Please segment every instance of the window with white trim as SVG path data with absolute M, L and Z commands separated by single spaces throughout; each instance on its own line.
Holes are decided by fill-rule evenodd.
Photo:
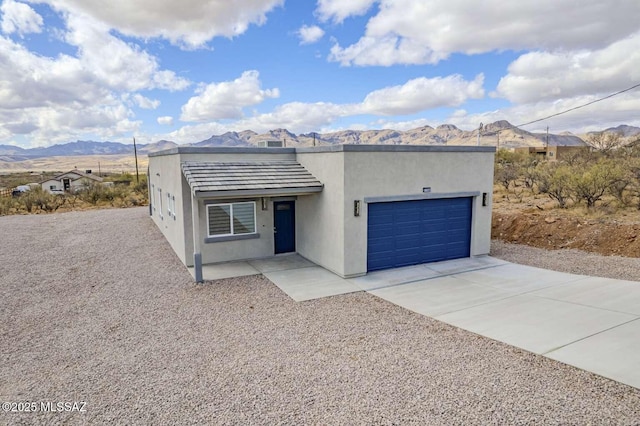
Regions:
M 174 221 L 176 218 L 176 208 L 175 195 L 172 195 L 171 198 L 171 204 L 172 208 L 171 208 Z
M 167 212 L 169 217 L 171 218 L 173 215 L 172 205 L 171 200 L 171 195 L 168 191 L 167 194 Z
M 150 200 L 152 207 L 152 208 L 155 212 L 156 208 L 155 191 L 155 185 L 153 184 L 152 183 L 151 188 Z
M 241 202 L 239 203 L 211 204 L 207 206 L 207 222 L 208 236 L 213 237 L 252 234 L 256 232 L 255 202 Z

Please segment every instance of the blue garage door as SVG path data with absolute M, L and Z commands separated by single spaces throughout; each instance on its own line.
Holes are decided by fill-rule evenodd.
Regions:
M 368 239 L 367 270 L 371 271 L 437 261 L 468 257 L 470 252 L 472 197 L 437 199 L 395 202 L 375 203 L 368 204 Z

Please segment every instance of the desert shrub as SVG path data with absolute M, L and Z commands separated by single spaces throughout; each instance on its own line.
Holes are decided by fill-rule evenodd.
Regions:
M 504 187 L 506 191 L 520 179 L 524 177 L 525 185 L 530 188 L 533 184 L 533 178 L 528 172 L 535 167 L 537 161 L 535 157 L 527 154 L 511 152 L 505 149 L 499 149 L 496 154 L 496 158 L 494 168 L 494 181 Z
M 587 139 L 587 143 L 593 147 L 598 152 L 607 157 L 613 156 L 620 147 L 624 146 L 626 142 L 621 133 L 605 132 L 598 132 L 590 135 Z
M 142 196 L 145 200 L 148 200 L 148 187 L 147 176 L 145 175 L 140 175 L 140 177 L 139 182 L 135 182 L 135 180 L 132 182 L 133 186 L 133 191 L 138 194 Z
M 635 198 L 635 204 L 638 210 L 640 210 L 640 158 L 636 158 L 628 163 L 629 173 L 631 178 L 631 182 L 628 188 L 628 193 L 629 191 L 631 197 Z
M 116 203 L 123 207 L 127 207 L 127 200 L 132 190 L 128 185 L 126 186 L 116 185 L 118 186 L 106 187 L 102 194 L 102 200 L 109 202 L 110 206 L 115 206 Z
M 511 186 L 520 176 L 520 171 L 517 165 L 510 163 L 499 163 L 495 165 L 494 174 L 494 180 L 501 185 L 508 191 Z
M 573 194 L 572 190 L 573 168 L 567 165 L 559 163 L 541 163 L 536 169 L 536 179 L 539 191 L 547 195 L 558 203 L 560 208 L 566 208 L 568 200 L 571 200 Z
M 78 191 L 79 196 L 81 200 L 88 203 L 93 205 L 97 205 L 99 201 L 103 198 L 103 194 L 105 190 L 105 186 L 99 183 L 93 182 L 86 187 Z
M 15 202 L 12 197 L 0 197 L 0 216 L 7 215 L 11 213 L 13 208 L 15 207 Z
M 591 208 L 613 187 L 624 179 L 624 170 L 615 162 L 611 160 L 603 158 L 596 163 L 578 171 L 576 170 L 571 179 L 571 186 L 577 199 L 585 202 L 588 209 Z
M 52 194 L 44 190 L 40 187 L 36 187 L 21 195 L 17 200 L 18 204 L 24 207 L 27 212 L 32 213 L 38 209 L 44 212 L 53 212 L 65 204 L 66 198 L 61 195 Z

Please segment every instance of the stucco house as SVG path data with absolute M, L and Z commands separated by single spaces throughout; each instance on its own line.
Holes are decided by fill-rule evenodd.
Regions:
M 61 194 L 65 192 L 75 192 L 87 188 L 92 183 L 101 183 L 104 181 L 101 177 L 93 175 L 90 170 L 83 172 L 75 168 L 74 170 L 64 173 L 47 180 L 40 182 L 42 189 L 54 194 Z
M 588 153 L 591 148 L 590 146 L 570 146 L 550 145 L 546 147 L 525 147 L 515 148 L 513 152 L 531 155 L 535 155 L 541 159 L 544 159 L 548 161 L 562 161 L 581 154 Z
M 339 145 L 326 147 L 290 148 L 180 147 L 149 154 L 150 215 L 183 263 L 194 266 L 196 281 L 202 281 L 202 265 L 237 260 L 262 258 L 292 251 L 344 278 L 359 276 L 375 270 L 488 254 L 490 248 L 491 200 L 495 147 L 379 145 Z

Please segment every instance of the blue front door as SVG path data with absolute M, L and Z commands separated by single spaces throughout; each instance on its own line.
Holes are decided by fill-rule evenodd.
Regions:
M 280 201 L 278 202 L 274 202 L 274 230 L 275 254 L 293 252 L 295 251 L 295 201 Z

